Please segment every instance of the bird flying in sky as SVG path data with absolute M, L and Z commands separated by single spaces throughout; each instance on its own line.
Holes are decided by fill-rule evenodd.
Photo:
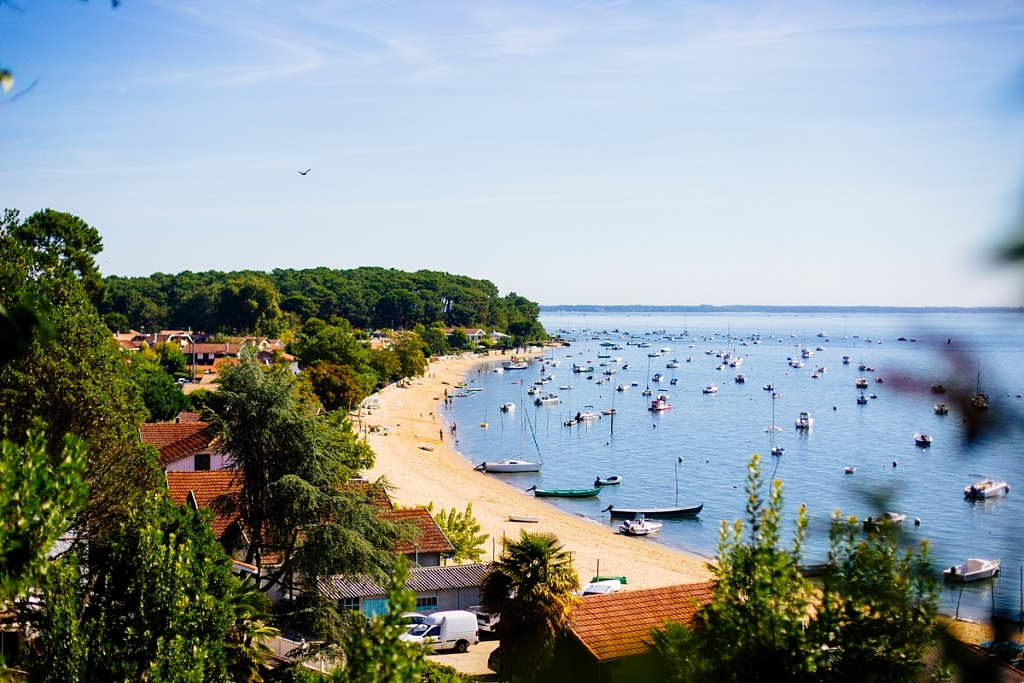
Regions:
M 299 171 L 299 174 L 304 176 L 308 174 L 310 172 L 311 168 L 308 168 L 304 171 Z

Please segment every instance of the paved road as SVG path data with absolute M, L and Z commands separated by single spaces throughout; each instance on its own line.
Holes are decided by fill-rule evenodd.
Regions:
M 470 647 L 466 653 L 460 655 L 450 651 L 441 652 L 426 656 L 429 660 L 455 668 L 464 673 L 476 676 L 489 675 L 494 673 L 487 667 L 487 660 L 492 651 L 499 646 L 499 640 L 487 640 Z

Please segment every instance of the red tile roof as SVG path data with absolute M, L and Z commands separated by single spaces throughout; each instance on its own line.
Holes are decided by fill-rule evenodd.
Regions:
M 651 629 L 662 627 L 667 620 L 689 624 L 697 610 L 711 601 L 714 583 L 709 582 L 672 586 L 661 588 L 631 591 L 585 597 L 572 609 L 570 630 L 587 650 L 601 662 L 646 653 L 651 639 Z
M 396 553 L 404 555 L 412 555 L 416 553 L 449 553 L 454 552 L 454 548 L 427 510 L 423 508 L 411 508 L 407 509 L 400 509 L 382 510 L 381 516 L 393 522 L 405 522 L 413 524 L 419 532 L 414 543 L 400 542 L 396 548 Z
M 201 414 L 198 412 L 183 412 L 185 411 L 179 413 L 176 419 L 176 423 L 193 423 L 201 421 Z
M 208 427 L 208 423 L 198 422 L 189 423 L 148 423 L 140 425 L 139 431 L 142 442 L 157 447 L 158 449 L 181 440 L 203 430 Z
M 212 509 L 212 504 L 219 496 L 227 494 L 233 497 L 240 495 L 242 487 L 240 473 L 234 470 L 216 470 L 212 471 L 166 471 L 166 481 L 171 498 L 177 504 L 194 503 L 197 508 Z M 226 515 L 214 510 L 215 516 L 211 526 L 215 534 L 220 538 L 232 523 L 238 520 L 238 514 Z
M 158 466 L 161 468 L 195 454 L 207 451 L 214 450 L 214 443 L 216 439 L 212 429 L 206 428 L 179 440 L 159 448 Z
M 181 348 L 186 355 L 191 355 L 193 351 L 197 354 L 206 354 L 229 355 L 233 356 L 238 354 L 241 348 L 241 344 L 231 343 L 198 343 L 194 345 L 194 350 L 192 344 L 187 344 Z

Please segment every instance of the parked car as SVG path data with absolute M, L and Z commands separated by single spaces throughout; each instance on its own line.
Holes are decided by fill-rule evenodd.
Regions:
M 466 610 L 437 612 L 427 616 L 423 622 L 416 625 L 400 638 L 404 641 L 419 643 L 432 650 L 454 649 L 458 653 L 466 652 L 469 646 L 479 644 L 479 635 L 476 615 Z
M 427 615 L 415 612 L 406 612 L 401 615 L 406 624 L 406 631 L 408 632 L 414 627 L 426 621 Z
M 497 633 L 499 627 L 500 615 L 484 612 L 480 606 L 471 606 L 468 611 L 476 615 L 478 630 L 485 633 Z

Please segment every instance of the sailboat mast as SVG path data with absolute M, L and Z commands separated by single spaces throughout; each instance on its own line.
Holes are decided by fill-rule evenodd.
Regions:
M 521 393 L 521 397 L 520 404 L 522 408 L 520 416 L 520 441 L 519 458 L 522 459 L 523 455 L 524 427 L 524 416 L 526 409 L 523 398 L 523 388 L 524 380 L 520 379 Z

